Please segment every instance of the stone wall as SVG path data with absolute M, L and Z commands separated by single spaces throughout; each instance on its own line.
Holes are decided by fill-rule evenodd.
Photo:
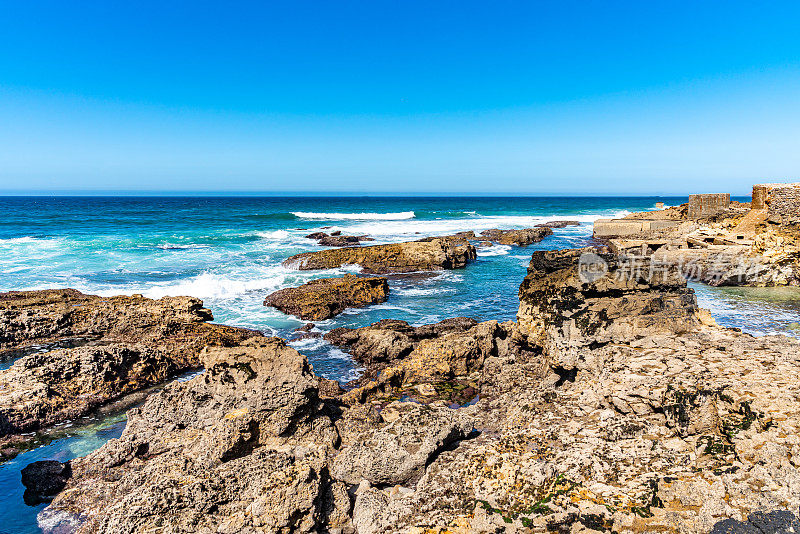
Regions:
M 795 225 L 800 224 L 800 183 L 790 183 L 778 184 L 758 184 L 753 186 L 753 192 L 752 209 L 768 209 L 768 222 L 784 225 Z
M 688 215 L 690 219 L 697 219 L 711 217 L 719 214 L 727 209 L 730 204 L 730 194 L 695 194 L 689 196 L 689 208 Z

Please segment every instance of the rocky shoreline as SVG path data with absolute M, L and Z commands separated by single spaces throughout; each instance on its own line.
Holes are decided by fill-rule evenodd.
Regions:
M 749 203 L 730 202 L 730 195 L 714 194 L 690 195 L 689 203 L 657 211 L 635 213 L 621 219 L 600 219 L 594 223 L 594 237 L 606 241 L 615 253 L 626 255 L 633 263 L 643 256 L 651 256 L 658 265 L 676 265 L 686 277 L 716 286 L 800 286 L 800 220 L 796 215 L 800 206 L 800 184 L 761 184 L 753 186 L 753 201 Z
M 720 532 L 767 523 L 791 525 L 800 502 L 800 380 L 800 341 L 779 336 L 756 337 L 719 326 L 698 305 L 677 264 L 661 265 L 654 254 L 643 254 L 636 269 L 613 246 L 534 252 L 520 289 L 516 321 L 478 321 L 460 316 L 423 327 L 388 319 L 361 328 L 338 328 L 324 334 L 325 340 L 347 352 L 365 369 L 361 377 L 344 387 L 316 376 L 305 357 L 280 339 L 206 322 L 212 318 L 197 299 L 100 298 L 68 290 L 0 294 L 0 350 L 21 351 L 45 343 L 79 342 L 83 345 L 26 355 L 0 374 L 0 411 L 7 438 L 85 410 L 192 366 L 206 371 L 188 382 L 172 383 L 129 412 L 123 436 L 64 466 L 46 464 L 27 472 L 28 480 L 48 490 L 64 486 L 38 518 L 45 532 L 329 532 L 333 533 L 558 532 Z M 339 251 L 361 251 L 371 270 L 447 263 L 408 253 L 418 247 L 468 256 L 472 234 L 414 242 L 412 247 L 359 246 L 311 253 L 309 264 L 355 258 Z M 350 276 L 317 285 L 356 285 L 365 278 Z

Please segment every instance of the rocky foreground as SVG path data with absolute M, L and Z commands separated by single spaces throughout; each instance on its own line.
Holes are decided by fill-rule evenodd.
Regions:
M 330 332 L 327 339 L 351 351 L 368 369 L 356 388 L 330 397 L 304 357 L 276 338 L 252 338 L 231 347 L 205 347 L 200 356 L 207 371 L 189 382 L 172 384 L 132 412 L 122 437 L 71 463 L 66 487 L 39 517 L 45 531 L 112 532 L 465 532 L 720 532 L 769 524 L 791 525 L 800 502 L 800 350 L 798 341 L 778 336 L 758 338 L 718 326 L 696 306 L 694 296 L 674 267 L 654 276 L 632 269 L 605 248 L 535 253 L 519 293 L 520 307 L 517 322 L 453 320 L 417 329 L 399 321 Z
M 207 345 L 235 345 L 260 333 L 242 329 L 208 323 L 212 315 L 197 298 L 181 297 L 152 300 L 140 296 L 104 298 L 71 290 L 39 291 L 0 293 L 0 358 L 18 358 L 9 369 L 0 372 L 0 457 L 12 457 L 31 438 L 20 435 L 87 414 L 96 408 L 129 393 L 161 383 L 182 372 L 202 367 L 198 354 Z

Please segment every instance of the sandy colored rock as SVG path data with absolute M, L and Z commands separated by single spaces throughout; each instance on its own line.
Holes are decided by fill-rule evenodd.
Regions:
M 398 273 L 462 268 L 477 257 L 475 249 L 472 245 L 441 239 L 433 239 L 429 241 L 420 241 L 325 250 L 304 253 L 293 256 L 283 262 L 286 267 L 304 270 L 331 269 L 347 265 L 360 265 L 363 272 L 375 274 Z
M 547 226 L 537 226 L 539 227 L 516 230 L 508 230 L 492 229 L 481 232 L 482 237 L 501 244 L 522 246 L 526 246 L 540 241 L 553 233 L 552 229 Z
M 358 277 L 354 275 L 346 275 L 340 278 L 329 278 L 314 280 L 296 288 L 288 288 L 274 292 L 265 299 L 264 305 L 274 307 L 285 313 L 296 316 L 302 319 L 315 321 L 328 319 L 337 315 L 348 308 L 366 306 L 386 301 L 389 289 L 387 278 L 378 277 Z
M 327 475 L 328 449 L 339 439 L 329 418 L 320 412 L 316 380 L 305 358 L 276 338 L 255 338 L 236 348 L 211 348 L 202 353 L 207 372 L 188 382 L 173 384 L 151 398 L 139 409 L 129 411 L 129 422 L 120 439 L 111 441 L 89 456 L 73 462 L 71 482 L 39 519 L 50 525 L 76 524 L 78 532 L 136 533 L 166 527 L 171 531 L 214 532 L 310 532 L 339 525 L 328 522 L 333 515 L 341 521 L 346 511 L 337 514 L 333 494 L 340 491 Z

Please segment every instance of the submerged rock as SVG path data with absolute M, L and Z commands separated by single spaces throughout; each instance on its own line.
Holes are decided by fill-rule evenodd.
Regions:
M 288 288 L 274 292 L 265 299 L 264 305 L 274 307 L 285 313 L 296 316 L 304 320 L 318 321 L 327 319 L 339 314 L 347 308 L 366 306 L 386 301 L 389 289 L 387 278 L 377 277 L 358 277 L 354 275 L 346 275 L 340 278 L 329 278 L 314 280 L 296 288 Z
M 410 242 L 324 250 L 298 254 L 287 259 L 283 263 L 286 267 L 307 270 L 339 268 L 344 265 L 360 265 L 363 272 L 375 274 L 396 273 L 463 268 L 476 257 L 475 248 L 469 244 L 454 242 L 443 239 L 435 239 L 428 241 Z
M 26 490 L 23 496 L 26 504 L 33 506 L 48 501 L 65 487 L 71 475 L 71 468 L 69 462 L 64 463 L 53 460 L 44 460 L 31 463 L 21 470 L 21 481 Z
M 483 231 L 480 235 L 484 238 L 501 244 L 522 246 L 526 246 L 540 241 L 554 232 L 548 227 L 537 227 L 518 230 L 508 230 L 492 229 Z
M 578 221 L 572 220 L 558 220 L 537 224 L 534 227 L 541 228 L 564 228 L 570 226 L 579 226 L 582 224 Z

